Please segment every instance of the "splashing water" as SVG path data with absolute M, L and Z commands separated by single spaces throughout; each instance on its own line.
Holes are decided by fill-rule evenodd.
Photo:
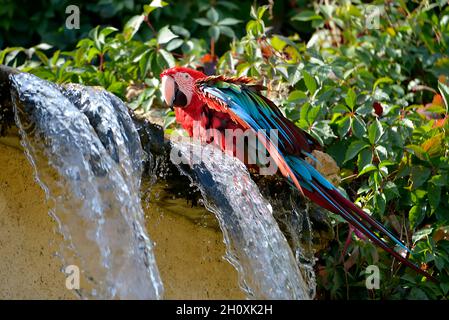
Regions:
M 16 120 L 27 155 L 35 170 L 37 180 L 45 191 L 51 208 L 51 214 L 58 223 L 60 232 L 67 242 L 58 250 L 65 265 L 73 264 L 78 265 L 82 273 L 81 288 L 78 292 L 82 298 L 159 299 L 163 294 L 163 289 L 150 241 L 145 230 L 139 192 L 142 154 L 139 138 L 123 103 L 117 98 L 103 90 L 74 85 L 69 85 L 64 89 L 31 75 L 23 73 L 11 76 L 11 89 L 15 107 Z
M 263 192 L 264 197 L 268 199 L 273 208 L 273 215 L 280 226 L 285 236 L 286 236 L 293 251 L 299 268 L 307 284 L 310 298 L 314 298 L 316 293 L 316 278 L 314 270 L 315 258 L 312 243 L 313 232 L 312 231 L 312 224 L 309 217 L 313 209 L 310 207 L 310 203 L 306 201 L 300 201 L 298 194 L 294 189 L 291 194 L 281 198 L 268 195 Z
M 298 265 L 285 237 L 280 230 L 272 212 L 272 207 L 265 198 L 261 195 L 257 186 L 252 180 L 245 166 L 239 161 L 232 157 L 216 151 L 212 145 L 202 146 L 194 142 L 172 140 L 172 152 L 183 159 L 181 164 L 174 162 L 184 174 L 188 175 L 193 184 L 197 185 L 201 192 L 206 206 L 217 218 L 224 235 L 224 241 L 227 247 L 226 259 L 239 271 L 240 284 L 249 298 L 264 299 L 310 299 L 310 289 L 299 270 Z M 187 171 L 185 165 L 189 167 Z

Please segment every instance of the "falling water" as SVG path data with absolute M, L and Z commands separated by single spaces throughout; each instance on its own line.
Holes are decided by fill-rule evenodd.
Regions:
M 205 200 L 205 205 L 217 218 L 224 235 L 224 239 L 227 249 L 226 258 L 239 272 L 240 284 L 250 298 L 263 299 L 310 299 L 311 290 L 301 274 L 295 257 L 277 223 L 273 216 L 273 211 L 271 205 L 261 194 L 257 186 L 252 180 L 245 166 L 239 161 L 216 150 L 212 145 L 201 146 L 192 141 L 188 142 L 183 138 L 181 142 L 174 139 L 172 143 L 172 159 L 200 190 Z
M 82 298 L 159 299 L 163 294 L 163 289 L 153 252 L 152 244 L 145 230 L 139 192 L 142 154 L 139 138 L 123 103 L 112 95 L 103 90 L 74 85 L 62 88 L 31 75 L 23 73 L 11 76 L 11 89 L 15 106 L 16 122 L 20 130 L 22 142 L 28 158 L 34 167 L 37 180 L 45 191 L 51 208 L 51 214 L 58 223 L 60 232 L 67 242 L 59 250 L 65 265 L 77 264 L 82 272 L 81 288 L 78 292 Z
M 268 199 L 273 208 L 273 215 L 280 226 L 284 234 L 287 238 L 295 256 L 297 264 L 307 284 L 310 298 L 314 298 L 316 293 L 316 279 L 314 270 L 315 262 L 313 243 L 313 238 L 312 223 L 310 219 L 310 215 L 316 213 L 316 211 L 320 212 L 318 208 L 312 207 L 311 203 L 302 199 L 294 189 L 290 194 L 286 195 L 273 197 L 265 192 L 261 192 L 267 200 Z

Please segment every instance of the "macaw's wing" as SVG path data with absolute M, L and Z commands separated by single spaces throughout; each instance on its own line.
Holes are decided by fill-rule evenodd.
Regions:
M 296 126 L 290 120 L 286 119 L 279 109 L 268 99 L 259 92 L 265 88 L 254 82 L 251 78 L 243 77 L 237 77 L 212 76 L 198 80 L 195 84 L 196 91 L 203 100 L 209 107 L 219 111 L 227 113 L 231 116 L 232 120 L 240 124 L 245 128 L 250 128 L 256 130 L 264 130 L 269 132 L 274 129 L 278 130 L 280 151 L 287 154 L 302 156 L 304 152 L 309 153 L 313 150 L 320 149 L 319 143 L 307 133 Z
M 195 84 L 196 91 L 209 108 L 229 114 L 232 120 L 239 124 L 244 128 L 253 130 L 257 135 L 258 139 L 265 147 L 273 158 L 283 175 L 296 185 L 298 189 L 302 192 L 301 187 L 295 175 L 285 160 L 282 154 L 302 155 L 306 155 L 314 149 L 321 148 L 315 139 L 285 118 L 278 108 L 267 98 L 260 94 L 261 86 L 254 83 L 252 79 L 244 77 L 236 78 L 229 78 L 221 76 L 213 76 L 198 80 Z M 276 130 L 276 142 L 273 138 L 273 130 Z
M 405 245 L 382 225 L 346 198 L 311 165 L 303 158 L 307 157 L 314 159 L 310 152 L 320 147 L 316 140 L 283 116 L 274 104 L 260 93 L 263 88 L 247 77 L 229 78 L 221 76 L 214 76 L 198 80 L 195 84 L 195 89 L 197 93 L 209 108 L 228 114 L 232 120 L 239 124 L 244 128 L 253 130 L 270 154 L 279 168 L 281 173 L 303 193 L 313 201 L 325 208 L 341 216 L 376 244 L 405 264 L 435 282 L 435 279 L 398 253 L 374 232 L 378 232 L 385 237 L 391 240 L 404 249 L 408 251 Z M 270 135 L 271 130 L 277 130 L 277 141 L 273 140 Z

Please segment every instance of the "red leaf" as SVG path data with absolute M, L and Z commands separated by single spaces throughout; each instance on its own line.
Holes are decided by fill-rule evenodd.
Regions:
M 383 112 L 383 108 L 381 104 L 378 102 L 376 100 L 373 104 L 373 107 L 377 116 L 382 116 Z

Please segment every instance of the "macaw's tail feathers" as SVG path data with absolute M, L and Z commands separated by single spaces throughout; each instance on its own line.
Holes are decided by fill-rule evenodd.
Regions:
M 376 231 L 382 237 L 386 238 L 398 245 L 403 249 L 409 252 L 410 251 L 403 243 L 381 224 L 365 212 L 343 196 L 339 190 L 328 181 L 311 165 L 306 161 L 298 157 L 288 156 L 286 159 L 296 176 L 302 187 L 303 193 L 314 202 L 332 212 L 342 217 L 373 242 L 397 259 L 420 274 L 433 281 L 438 282 L 435 278 L 396 252 L 392 246 L 375 234 Z

